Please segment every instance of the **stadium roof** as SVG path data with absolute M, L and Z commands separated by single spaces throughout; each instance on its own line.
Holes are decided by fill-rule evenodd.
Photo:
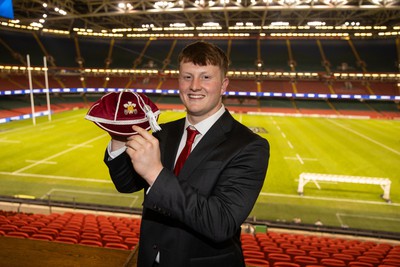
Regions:
M 193 32 L 198 31 L 204 27 L 220 25 L 214 31 L 233 32 L 243 30 L 262 32 L 273 23 L 282 22 L 282 25 L 294 26 L 297 31 L 299 26 L 305 26 L 311 22 L 318 22 L 326 26 L 341 26 L 347 23 L 356 23 L 361 26 L 385 26 L 389 27 L 400 26 L 400 1 L 396 0 L 173 0 L 166 0 L 162 1 L 152 0 L 117 1 L 111 0 L 51 0 L 47 1 L 33 0 L 14 0 L 14 15 L 22 24 L 38 23 L 41 18 L 43 27 L 61 30 L 71 31 L 75 28 L 93 29 L 95 31 L 130 28 L 149 30 L 149 27 L 178 31 L 182 27 L 186 27 L 184 31 Z M 48 17 L 43 17 L 44 13 Z M 47 4 L 46 8 L 43 4 Z

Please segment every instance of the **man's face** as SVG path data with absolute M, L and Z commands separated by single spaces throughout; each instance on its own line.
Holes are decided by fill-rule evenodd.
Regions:
M 187 110 L 188 118 L 191 123 L 195 124 L 207 118 L 215 113 L 221 107 L 222 101 L 221 95 L 225 92 L 229 82 L 228 78 L 224 78 L 221 70 L 218 66 L 208 65 L 204 66 L 194 65 L 192 62 L 180 63 L 179 86 L 180 98 Z

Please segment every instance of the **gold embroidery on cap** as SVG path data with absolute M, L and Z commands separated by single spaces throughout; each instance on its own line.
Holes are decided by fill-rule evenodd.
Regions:
M 137 109 L 135 108 L 136 106 L 136 104 L 131 102 L 132 101 L 128 101 L 128 103 L 124 104 L 124 109 L 125 107 L 124 113 L 125 115 L 136 114 L 138 113 Z

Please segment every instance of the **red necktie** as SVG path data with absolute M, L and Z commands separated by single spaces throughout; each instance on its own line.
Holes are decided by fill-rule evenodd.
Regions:
M 196 129 L 192 129 L 189 125 L 186 130 L 187 130 L 187 138 L 185 146 L 181 152 L 177 160 L 174 170 L 174 174 L 177 175 L 178 175 L 185 162 L 189 155 L 191 151 L 192 145 L 197 134 L 199 134 L 199 133 Z

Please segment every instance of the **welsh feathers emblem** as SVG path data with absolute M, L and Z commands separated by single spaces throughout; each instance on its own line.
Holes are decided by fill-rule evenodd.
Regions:
M 136 107 L 136 104 L 131 102 L 132 101 L 128 101 L 125 105 L 124 103 L 124 114 L 127 115 L 133 114 L 137 114 L 138 111 L 137 110 L 135 107 Z

